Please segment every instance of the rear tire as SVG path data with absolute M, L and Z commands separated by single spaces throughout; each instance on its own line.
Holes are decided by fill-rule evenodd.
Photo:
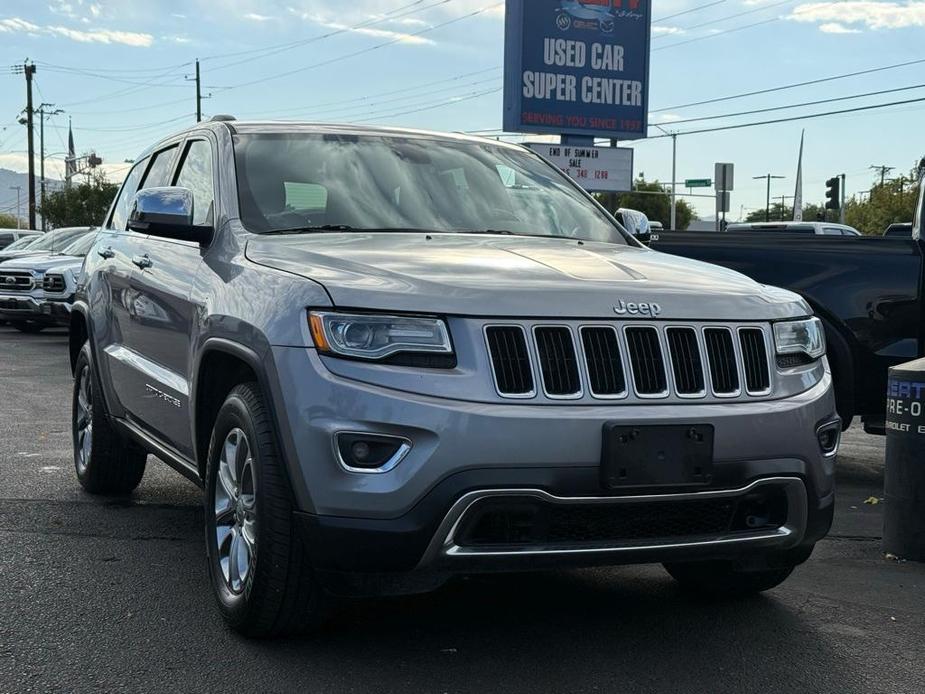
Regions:
M 26 321 L 13 321 L 11 324 L 14 328 L 23 333 L 28 334 L 35 334 L 41 332 L 46 327 L 43 325 L 38 323 Z
M 210 441 L 206 475 L 205 514 L 206 546 L 210 578 L 222 615 L 231 628 L 249 637 L 266 638 L 309 631 L 319 626 L 327 615 L 330 599 L 315 579 L 303 541 L 294 528 L 292 494 L 276 445 L 272 422 L 256 383 L 246 383 L 232 388 L 218 413 Z
M 75 468 L 78 480 L 85 490 L 93 494 L 108 495 L 122 495 L 130 493 L 138 486 L 144 474 L 147 453 L 136 445 L 127 441 L 115 431 L 109 418 L 98 386 L 99 380 L 93 365 L 89 342 L 82 347 L 76 362 L 72 404 L 72 433 Z
M 772 589 L 784 582 L 791 574 L 795 567 L 790 566 L 753 571 L 738 570 L 731 562 L 716 562 L 665 563 L 664 568 L 684 589 L 702 595 L 715 598 L 730 597 L 742 597 L 755 594 Z

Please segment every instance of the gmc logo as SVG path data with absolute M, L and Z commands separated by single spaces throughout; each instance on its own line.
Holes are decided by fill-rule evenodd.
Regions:
M 619 315 L 637 315 L 646 316 L 654 318 L 660 315 L 662 309 L 660 305 L 656 303 L 644 302 L 634 303 L 636 302 L 624 302 L 622 300 L 612 307 L 614 312 Z

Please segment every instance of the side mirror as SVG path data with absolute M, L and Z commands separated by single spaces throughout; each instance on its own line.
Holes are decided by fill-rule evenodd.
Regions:
M 193 225 L 194 196 L 190 189 L 179 187 L 154 187 L 138 191 L 134 196 L 127 226 L 130 230 L 163 238 L 193 242 L 205 245 L 211 241 L 213 230 L 211 226 Z

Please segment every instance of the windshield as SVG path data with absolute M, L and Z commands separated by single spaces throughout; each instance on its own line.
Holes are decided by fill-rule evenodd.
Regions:
M 96 232 L 89 232 L 77 239 L 70 242 L 71 243 L 62 250 L 63 254 L 72 256 L 81 257 L 85 257 L 92 247 L 96 239 Z
M 37 242 L 43 236 L 35 234 L 24 236 L 7 246 L 4 251 L 24 250 Z
M 260 233 L 289 230 L 350 231 L 354 230 L 506 233 L 628 243 L 617 224 L 593 204 L 562 175 L 533 154 L 514 148 L 479 143 L 384 136 L 321 135 L 312 133 L 236 134 L 235 151 L 242 222 L 248 229 Z
M 78 228 L 65 228 L 59 229 L 45 233 L 37 242 L 29 247 L 28 250 L 33 251 L 59 251 L 79 236 L 87 233 L 88 229 L 83 226 Z

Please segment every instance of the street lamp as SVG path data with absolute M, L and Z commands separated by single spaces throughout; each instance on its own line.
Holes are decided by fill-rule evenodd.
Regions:
M 658 124 L 652 124 L 657 128 L 672 138 L 672 165 L 671 198 L 670 225 L 671 230 L 676 230 L 676 166 L 676 144 L 677 132 L 670 132 L 666 130 Z
M 769 174 L 752 177 L 754 180 L 761 179 L 767 179 L 767 187 L 766 210 L 766 222 L 770 222 L 770 185 L 771 179 L 784 179 L 785 176 Z

